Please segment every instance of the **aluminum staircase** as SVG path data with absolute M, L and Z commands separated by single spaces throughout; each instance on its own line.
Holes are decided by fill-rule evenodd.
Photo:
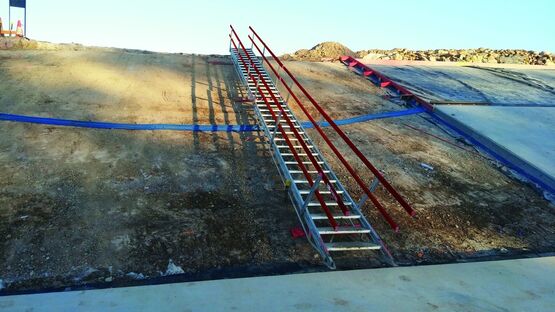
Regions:
M 358 202 L 354 201 L 326 161 L 280 93 L 261 61 L 252 50 L 246 49 L 232 27 L 230 46 L 230 53 L 238 75 L 246 87 L 250 99 L 254 100 L 254 109 L 260 129 L 264 131 L 270 151 L 288 191 L 300 221 L 309 241 L 322 257 L 328 267 L 335 268 L 335 264 L 330 252 L 370 250 L 381 250 L 391 263 L 392 259 L 380 238 L 360 210 L 368 196 L 364 197 Z M 380 182 L 375 178 L 369 189 L 373 192 Z

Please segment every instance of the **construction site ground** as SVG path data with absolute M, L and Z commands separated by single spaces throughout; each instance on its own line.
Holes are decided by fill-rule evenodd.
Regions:
M 274 164 L 259 133 L 200 133 L 165 131 L 126 131 L 83 129 L 1 122 L 0 150 L 0 287 L 8 291 L 71 287 L 89 283 L 123 283 L 181 273 L 191 280 L 326 270 L 306 239 L 292 239 L 289 229 L 298 226 L 298 220 Z M 416 209 L 418 217 L 411 219 L 380 189 L 377 194 L 401 227 L 400 233 L 393 233 L 370 203 L 362 210 L 386 242 L 398 264 L 409 265 L 530 256 L 555 251 L 555 208 L 538 189 L 511 176 L 507 171 L 421 117 L 411 116 L 394 119 L 378 120 L 342 127 L 359 147 Z M 255 124 L 250 103 L 234 102 L 234 98 L 245 96 L 232 66 L 211 63 L 215 60 L 229 62 L 228 57 L 153 53 L 110 49 L 67 49 L 54 50 L 0 51 L 0 74 L 5 82 L 0 88 L 0 112 L 48 117 L 129 123 L 224 124 Z M 385 93 L 338 63 L 289 62 L 285 63 L 334 119 L 404 109 L 384 97 Z M 362 252 L 334 255 L 339 269 L 369 268 L 385 266 L 378 253 Z M 309 131 L 355 199 L 361 192 L 313 131 Z M 372 177 L 351 153 L 345 155 L 369 183 Z M 299 119 L 307 120 L 294 103 L 290 103 Z M 447 143 L 413 128 L 444 138 Z

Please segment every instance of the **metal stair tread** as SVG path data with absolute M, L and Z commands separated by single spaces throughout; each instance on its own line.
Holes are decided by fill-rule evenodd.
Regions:
M 287 145 L 276 145 L 276 147 L 282 149 L 280 148 L 289 149 L 289 146 Z M 297 148 L 302 148 L 302 146 L 300 145 L 295 145 L 292 147 Z M 314 148 L 314 146 L 312 145 L 307 145 L 308 148 Z
M 272 115 L 270 114 L 261 114 L 262 117 L 272 117 Z M 293 117 L 293 116 L 292 114 L 288 114 L 287 113 L 288 117 Z M 266 123 L 267 122 L 269 121 L 265 119 Z
M 271 129 L 275 128 L 275 125 L 267 125 L 267 128 L 273 128 Z M 290 128 L 290 126 L 288 125 L 281 125 L 282 128 Z M 299 129 L 302 127 L 299 125 L 294 125 L 294 128 Z
M 370 231 L 371 230 L 360 227 L 361 228 L 355 227 L 351 227 L 341 226 L 336 229 L 335 231 L 333 227 L 319 227 L 318 230 L 321 235 L 332 234 L 330 235 L 337 234 L 361 234 L 370 233 Z
M 268 125 L 268 127 L 275 127 L 275 123 L 276 123 L 273 119 L 271 120 L 263 120 L 267 123 L 266 124 L 272 123 L 272 125 Z M 280 123 L 283 127 L 288 126 L 286 120 L 281 120 Z M 296 120 L 290 118 L 290 121 L 296 125 L 300 127 Z
M 320 202 L 311 202 L 307 205 L 310 207 L 317 207 L 321 206 Z M 324 203 L 328 206 L 338 206 L 340 205 L 336 202 L 326 202 Z M 344 205 L 347 206 L 352 206 L 352 203 L 350 202 L 344 202 Z
M 297 165 L 299 164 L 295 161 L 285 161 L 285 164 L 288 165 L 293 165 L 293 164 Z M 312 164 L 312 162 L 308 161 L 303 161 L 302 163 L 306 165 L 307 164 Z M 321 165 L 321 164 L 325 164 L 323 163 L 325 162 L 321 161 L 316 162 Z
M 285 141 L 285 138 L 275 137 L 274 140 L 277 141 Z M 289 138 L 290 141 L 294 140 L 297 141 L 299 140 L 295 138 Z M 306 143 L 309 140 L 305 140 Z M 279 131 L 278 134 L 280 134 Z
M 306 180 L 294 180 L 293 182 L 296 184 L 308 184 L 308 181 Z M 334 184 L 337 183 L 337 180 L 332 180 L 334 179 L 330 180 L 329 179 L 330 183 Z M 322 181 L 319 182 L 322 184 L 326 183 L 322 180 Z
M 294 134 L 294 132 L 290 132 L 286 131 L 285 134 L 292 134 L 290 135 Z M 298 134 L 303 134 L 306 132 L 300 131 L 298 131 Z M 279 133 L 281 133 L 280 131 Z
M 292 153 L 281 153 L 282 156 L 294 156 L 294 154 Z M 308 154 L 306 153 L 297 153 L 297 156 L 308 156 Z M 320 154 L 316 153 L 313 153 L 312 156 L 317 156 Z
M 319 190 L 319 193 L 323 195 L 330 195 L 332 194 L 331 191 L 327 190 Z M 310 193 L 310 190 L 299 190 L 299 193 L 302 195 L 306 195 Z M 339 194 L 340 195 L 345 193 L 344 191 L 340 190 L 336 190 L 337 194 Z
M 381 246 L 378 245 L 373 243 L 367 242 L 332 242 L 330 243 L 325 243 L 326 248 L 330 251 L 339 251 L 360 250 L 380 250 Z
M 334 219 L 339 219 L 337 220 L 346 219 L 360 219 L 361 217 L 360 215 L 352 214 L 348 216 L 342 215 L 333 215 Z M 326 214 L 314 213 L 309 215 L 314 220 L 328 220 L 328 218 Z

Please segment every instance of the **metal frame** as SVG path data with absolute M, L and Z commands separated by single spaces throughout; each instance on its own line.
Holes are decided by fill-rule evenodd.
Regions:
M 264 51 L 268 51 L 274 60 L 280 66 L 280 70 L 283 69 L 289 77 L 318 111 L 321 115 L 350 148 L 352 151 L 376 177 L 390 194 L 405 210 L 411 216 L 415 216 L 415 211 L 411 206 L 393 187 L 385 178 L 377 168 L 371 163 L 325 111 L 297 80 L 255 31 L 252 27 L 249 27 L 253 34 L 253 37 L 248 36 L 255 48 L 261 53 L 263 53 L 255 42 L 255 38 L 265 47 Z M 375 196 L 367 188 L 364 182 L 331 141 L 291 89 L 263 54 L 262 57 L 268 66 L 276 75 L 276 77 L 288 91 L 312 123 L 317 131 L 358 184 L 360 186 L 394 231 L 398 231 L 399 227 L 393 220 Z
M 325 204 L 319 196 L 319 190 L 320 182 L 324 181 L 328 187 L 329 193 L 342 209 L 345 216 L 354 213 L 361 227 L 367 230 L 367 236 L 369 240 L 375 243 L 387 258 L 390 264 L 394 265 L 392 256 L 379 236 L 364 216 L 360 210 L 360 204 L 364 204 L 365 199 L 356 204 L 323 157 L 321 153 L 306 133 L 304 129 L 281 95 L 260 59 L 256 57 L 252 49 L 246 49 L 242 44 L 239 37 L 231 26 L 230 43 L 230 52 L 237 74 L 245 85 L 250 98 L 255 100 L 254 111 L 259 124 L 265 135 L 269 140 L 269 149 L 273 159 L 284 182 L 288 180 L 295 181 L 275 140 L 278 128 L 282 131 L 284 138 L 297 162 L 302 166 L 297 153 L 285 134 L 282 124 L 282 118 L 286 119 L 287 123 L 313 164 L 315 158 L 318 175 L 315 181 L 311 182 L 310 176 L 306 176 L 305 168 L 303 171 L 307 180 L 311 186 L 310 190 L 304 199 L 296 183 L 291 183 L 288 193 L 293 203 L 298 217 L 309 241 L 322 257 L 326 265 L 331 268 L 335 268 L 335 264 L 310 213 L 308 207 L 313 196 L 317 196 L 321 204 L 321 208 L 325 210 Z M 261 110 L 258 105 L 262 105 L 263 100 L 274 119 L 264 118 Z M 273 99 L 275 104 L 270 104 L 259 85 L 261 80 L 267 91 Z M 365 193 L 372 193 L 380 182 L 376 178 L 370 188 L 365 187 Z M 326 212 L 333 228 L 337 230 L 332 216 Z M 279 108 L 279 116 L 274 115 L 272 105 Z M 343 210 L 342 203 L 348 203 L 351 208 L 347 211 Z M 252 69 L 258 74 L 258 79 L 253 78 Z M 265 53 L 269 48 L 265 47 L 262 51 L 256 47 L 260 53 Z M 239 46 L 235 44 L 232 34 L 236 36 Z M 354 226 L 352 219 L 346 218 L 347 222 Z M 244 57 L 250 59 L 247 65 Z M 279 72 L 274 72 L 280 80 Z M 275 125 L 268 125 L 267 120 L 272 123 Z M 256 83 L 249 85 L 249 80 Z M 262 55 L 262 60 L 268 60 Z M 335 182 L 332 186 L 330 179 Z M 285 113 L 284 107 L 289 111 Z M 253 46 L 257 45 L 252 41 Z M 333 241 L 333 236 L 329 239 Z M 293 97 L 296 96 L 290 92 Z
M 304 204 L 306 200 L 303 200 L 297 185 L 292 183 L 289 188 L 288 193 L 293 202 L 295 209 L 297 215 L 308 239 L 311 244 L 318 252 L 323 259 L 325 264 L 331 269 L 335 269 L 335 263 L 328 252 L 313 220 L 308 216 L 308 212 Z M 276 143 L 266 123 L 258 106 L 254 105 L 255 116 L 266 137 L 270 138 L 268 147 L 274 161 L 283 180 L 294 180 Z M 236 64 L 235 69 L 238 75 L 245 86 L 248 86 L 248 82 L 240 70 L 239 61 L 231 49 L 230 49 L 232 61 Z M 250 97 L 256 99 L 255 95 L 251 89 L 247 87 L 247 91 Z M 292 111 L 291 115 L 296 119 Z
M 358 71 L 362 75 L 370 80 L 376 85 L 382 88 L 386 88 L 396 94 L 411 106 L 422 106 L 429 112 L 435 111 L 433 105 L 421 98 L 415 95 L 410 91 L 379 72 L 367 66 L 354 58 L 350 56 L 343 56 L 339 58 L 343 64 Z

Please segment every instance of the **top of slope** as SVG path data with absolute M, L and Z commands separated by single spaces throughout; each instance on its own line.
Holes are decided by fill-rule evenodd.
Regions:
M 298 60 L 314 61 L 331 60 L 337 60 L 341 55 L 357 56 L 354 52 L 347 47 L 337 42 L 322 42 L 309 50 L 305 49 L 298 50 L 292 55 L 285 55 L 284 58 L 290 58 Z

